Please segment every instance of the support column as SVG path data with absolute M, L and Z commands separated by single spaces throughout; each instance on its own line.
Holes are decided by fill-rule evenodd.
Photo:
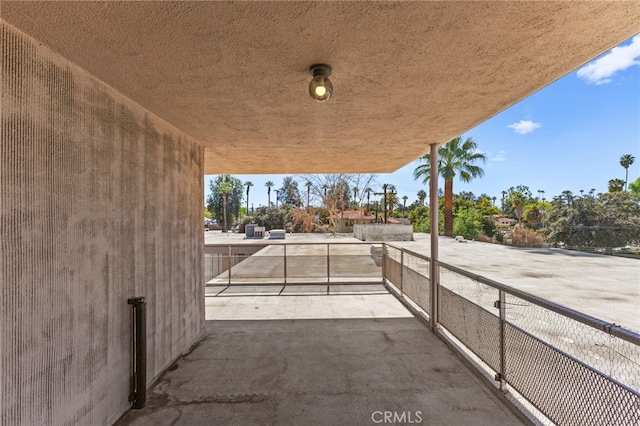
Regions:
M 430 310 L 430 325 L 432 330 L 435 331 L 438 323 L 438 304 L 439 268 L 437 263 L 438 257 L 438 144 L 430 144 L 430 199 L 430 267 L 430 278 L 431 288 L 430 299 L 431 303 Z

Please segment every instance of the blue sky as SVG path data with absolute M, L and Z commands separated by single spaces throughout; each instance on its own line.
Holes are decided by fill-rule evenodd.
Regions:
M 606 192 L 609 179 L 617 178 L 625 179 L 625 170 L 619 164 L 620 156 L 631 153 L 637 160 L 629 169 L 629 182 L 640 177 L 640 36 L 639 34 L 483 123 L 463 134 L 463 138 L 471 137 L 477 142 L 479 150 L 487 156 L 487 161 L 483 166 L 485 176 L 466 183 L 454 179 L 454 192 L 469 191 L 477 195 L 484 193 L 501 199 L 501 192 L 512 186 L 527 185 L 536 196 L 539 189 L 545 191 L 544 196 L 549 199 L 567 189 L 577 194 L 581 189 L 587 192 L 594 187 L 597 192 Z M 413 162 L 393 173 L 377 175 L 377 182 L 394 184 L 400 197 L 407 195 L 410 203 L 415 200 L 417 191 L 428 188 L 413 179 L 413 171 L 419 163 Z M 244 181 L 251 181 L 254 185 L 250 192 L 250 202 L 257 206 L 267 204 L 265 182 L 271 179 L 279 189 L 284 175 L 233 175 Z M 207 175 L 205 179 L 205 197 L 208 192 L 209 182 L 213 176 Z M 301 190 L 304 182 L 300 179 Z

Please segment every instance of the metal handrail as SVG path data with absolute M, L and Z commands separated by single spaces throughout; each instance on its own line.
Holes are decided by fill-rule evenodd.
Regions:
M 491 279 L 465 270 L 438 260 L 436 264 L 453 272 L 494 288 L 505 292 L 551 311 L 569 318 L 634 344 L 640 346 L 640 334 L 625 328 L 614 323 L 610 323 L 559 304 L 550 301 L 512 287 L 506 285 Z M 387 244 L 389 246 L 424 260 L 431 260 L 428 256 L 400 247 Z
M 340 277 L 332 277 L 331 270 L 332 265 L 331 258 L 331 246 L 361 246 L 384 245 L 384 242 L 372 241 L 327 241 L 307 242 L 259 240 L 247 242 L 244 240 L 240 242 L 212 243 L 204 245 L 204 255 L 220 255 L 229 259 L 227 274 L 227 284 L 231 285 L 233 280 L 231 268 L 234 266 L 232 261 L 233 255 L 245 255 L 250 256 L 255 254 L 268 247 L 283 247 L 283 253 L 279 257 L 283 258 L 283 274 L 282 279 L 285 284 L 295 284 L 289 281 L 287 258 L 295 258 L 296 254 L 293 250 L 287 251 L 287 247 L 304 246 L 309 246 L 326 247 L 325 254 L 316 256 L 326 258 L 326 283 L 331 283 L 331 279 Z M 304 284 L 309 282 L 304 281 L 299 284 Z M 357 254 L 353 256 L 361 256 L 361 254 Z M 348 255 L 337 255 L 339 256 L 350 256 Z
M 556 313 L 572 319 L 576 321 L 632 343 L 640 346 L 640 334 L 624 328 L 614 323 L 610 323 L 567 307 L 514 288 L 477 274 L 471 273 L 460 268 L 437 260 L 438 264 L 446 269 L 481 283 L 505 292 Z
M 221 247 L 234 246 L 238 247 L 251 246 L 280 245 L 324 245 L 328 244 L 333 245 L 362 245 L 387 244 L 381 241 L 330 241 L 304 242 L 277 240 L 270 240 L 266 239 L 264 240 L 253 240 L 250 242 L 245 242 L 248 240 L 243 240 L 231 243 L 205 243 L 203 247 Z

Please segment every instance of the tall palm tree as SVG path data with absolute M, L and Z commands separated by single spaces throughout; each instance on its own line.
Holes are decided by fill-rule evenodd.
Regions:
M 427 195 L 426 191 L 422 190 L 419 190 L 417 193 L 418 199 L 420 202 L 422 206 L 424 206 Z
M 310 204 L 310 192 L 312 184 L 312 182 L 308 181 L 307 180 L 305 184 L 307 188 L 307 211 L 309 210 Z
M 246 208 L 247 216 L 249 213 L 249 197 L 250 187 L 254 186 L 252 185 L 254 184 L 250 181 L 246 181 L 248 182 L 245 182 L 246 190 L 246 194 L 247 198 L 246 203 Z
M 228 193 L 232 193 L 233 189 L 230 182 L 227 180 L 222 181 L 218 187 L 218 193 L 222 195 L 223 199 L 223 227 L 222 232 L 227 233 L 227 203 Z
M 523 215 L 524 209 L 524 204 L 526 200 L 525 195 L 520 192 L 515 191 L 510 193 L 510 198 L 514 212 L 519 223 L 520 223 Z
M 387 215 L 393 215 L 394 205 L 399 204 L 397 201 L 397 194 L 395 186 L 391 184 L 386 184 L 385 187 L 386 192 L 385 195 L 386 204 L 385 207 L 385 224 L 387 219 Z
M 406 217 L 406 201 L 407 201 L 409 197 L 405 195 L 402 197 L 403 201 L 403 217 Z
M 367 195 L 367 208 L 371 208 L 369 207 L 370 203 L 370 196 L 373 190 L 369 187 L 368 186 L 365 190 L 365 192 Z
M 634 163 L 635 159 L 635 157 L 630 154 L 624 154 L 620 159 L 620 164 L 624 169 L 625 167 L 625 181 L 624 188 L 625 192 L 627 190 L 628 176 L 628 168 Z
M 383 199 L 382 203 L 383 205 L 384 223 L 388 222 L 387 221 L 387 192 L 388 184 L 384 183 L 386 184 L 383 184 Z
M 459 173 L 460 179 L 464 182 L 468 182 L 477 177 L 482 177 L 484 173 L 483 169 L 473 164 L 477 161 L 486 162 L 486 155 L 476 151 L 478 145 L 472 138 L 468 138 L 463 142 L 460 136 L 453 139 L 438 149 L 438 171 L 445 181 L 445 186 L 444 195 L 445 199 L 444 214 L 444 232 L 446 236 L 453 236 L 453 179 Z M 430 178 L 430 154 L 426 154 L 419 159 L 425 164 L 419 165 L 414 171 L 414 179 L 423 178 L 422 182 L 426 184 Z
M 323 201 L 326 206 L 327 200 L 327 191 L 329 187 L 329 185 L 325 184 L 322 185 L 323 193 Z
M 274 185 L 275 184 L 271 181 L 267 181 L 265 184 L 265 185 L 268 189 L 267 194 L 268 192 L 268 206 L 266 207 L 271 207 L 270 194 L 271 196 L 271 189 Z

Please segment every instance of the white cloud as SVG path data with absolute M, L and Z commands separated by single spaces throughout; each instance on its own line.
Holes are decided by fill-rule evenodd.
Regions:
M 484 151 L 478 150 L 477 152 L 485 155 L 485 156 L 489 162 L 500 162 L 508 160 L 506 156 L 507 152 L 508 151 L 500 151 L 496 154 L 492 152 L 488 151 Z
M 507 157 L 506 156 L 507 151 L 500 151 L 499 153 L 490 157 L 489 156 L 489 161 L 495 162 L 499 162 L 506 161 Z
M 526 134 L 532 132 L 543 125 L 540 123 L 536 123 L 530 120 L 520 120 L 519 122 L 508 125 L 507 127 L 514 129 L 515 132 L 519 134 Z
M 578 77 L 585 79 L 590 84 L 597 84 L 597 85 L 609 83 L 613 80 L 611 78 L 617 71 L 622 71 L 634 65 L 640 65 L 640 35 L 636 35 L 632 40 L 631 44 L 623 46 L 616 47 L 604 55 L 581 68 L 577 72 Z

